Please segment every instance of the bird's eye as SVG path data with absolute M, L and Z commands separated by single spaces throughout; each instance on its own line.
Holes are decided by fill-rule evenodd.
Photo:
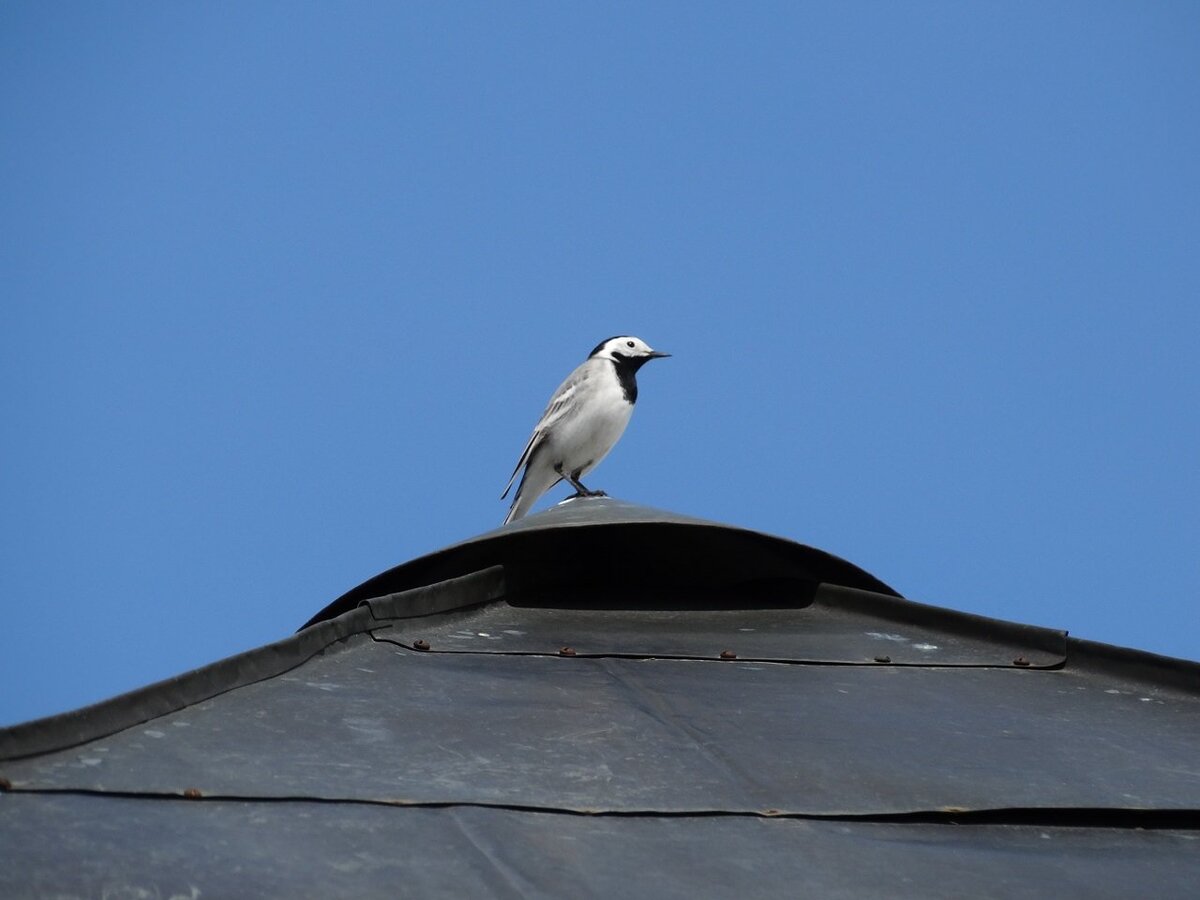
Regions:
M 626 342 L 628 347 L 633 348 L 635 343 L 631 340 Z

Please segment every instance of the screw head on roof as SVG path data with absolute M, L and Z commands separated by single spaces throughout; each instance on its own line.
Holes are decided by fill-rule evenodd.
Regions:
M 1014 665 L 1023 667 L 1031 665 L 1030 661 L 1023 656 L 1019 656 L 1012 661 Z
M 732 660 L 737 658 L 737 654 L 730 650 L 722 650 L 720 654 L 720 659 L 725 660 Z
M 874 656 L 874 662 L 882 664 L 887 664 L 891 662 L 890 656 L 882 655 L 880 656 Z
M 190 787 L 183 791 L 183 795 L 185 798 L 194 800 L 202 798 L 202 793 L 198 788 Z
M 558 650 L 558 655 L 566 657 L 572 657 L 576 655 L 576 650 L 569 646 L 564 646 Z
M 430 649 L 430 645 L 427 641 L 422 639 L 418 639 L 413 642 L 414 649 L 422 651 L 426 651 Z

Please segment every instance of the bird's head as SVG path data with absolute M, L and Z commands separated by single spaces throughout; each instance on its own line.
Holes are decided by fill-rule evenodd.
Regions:
M 629 336 L 616 336 L 603 341 L 588 355 L 592 358 L 601 358 L 608 359 L 619 365 L 632 365 L 635 369 L 652 359 L 669 357 L 670 354 L 654 350 L 640 338 Z

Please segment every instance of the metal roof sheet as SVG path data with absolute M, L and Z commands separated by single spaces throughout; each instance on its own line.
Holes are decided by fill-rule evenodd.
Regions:
M 16 788 L 182 794 L 189 788 L 224 797 L 298 797 L 408 803 L 474 803 L 581 812 L 669 813 L 711 811 L 860 816 L 955 809 L 1062 808 L 1200 809 L 1200 775 L 1195 770 L 1200 724 L 1196 699 L 1138 682 L 1069 670 L 802 665 L 736 661 L 565 657 L 419 652 L 359 636 L 338 643 L 297 670 L 244 687 L 77 748 L 6 763 L 2 771 Z
M 372 632 L 376 638 L 403 646 L 451 653 L 546 654 L 569 648 L 571 655 L 693 659 L 729 658 L 777 662 L 825 662 L 852 665 L 1009 666 L 1017 659 L 1033 668 L 1056 667 L 1065 661 L 1066 633 L 971 616 L 954 616 L 932 607 L 832 585 L 814 586 L 791 582 L 772 582 L 701 591 L 629 588 L 616 597 L 609 591 L 552 590 L 543 594 L 506 597 L 506 602 L 474 608 L 462 615 L 432 621 L 409 618 L 391 620 Z M 387 621 L 390 607 L 386 599 L 364 601 L 380 622 Z
M 1121 895 L 1149 884 L 1158 896 L 1185 896 L 1200 877 L 1200 665 L 1066 638 L 1063 632 L 992 620 L 906 601 L 856 566 L 791 542 L 611 502 L 589 501 L 557 509 L 388 571 L 343 596 L 293 637 L 84 710 L 0 732 L 0 893 L 95 892 L 96 885 L 152 886 L 161 893 L 394 895 L 397 876 L 420 894 L 559 896 L 564 878 L 586 893 L 617 890 L 619 872 L 641 867 L 625 895 L 692 896 L 732 890 L 780 894 L 799 879 L 819 896 L 1060 895 L 1064 883 L 1092 896 Z M 193 848 L 219 842 L 211 866 Z
M 117 797 L 12 795 L 0 798 L 0 816 L 24 826 L 6 830 L 0 848 L 0 895 L 7 897 L 167 897 L 202 898 L 306 897 L 589 898 L 818 897 L 824 900 L 916 897 L 926 900 L 973 898 L 1192 898 L 1200 878 L 1200 844 L 1194 831 L 1034 825 L 973 825 L 815 821 L 734 817 L 630 817 L 574 816 L 469 807 L 414 809 L 309 802 L 161 801 Z

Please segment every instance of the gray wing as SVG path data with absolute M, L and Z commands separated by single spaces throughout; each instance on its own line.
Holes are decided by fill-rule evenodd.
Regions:
M 593 360 L 589 359 L 574 370 L 554 393 L 518 461 L 500 499 L 506 497 L 520 471 L 529 461 L 549 430 L 557 423 L 570 416 L 574 409 L 585 384 L 594 374 Z

